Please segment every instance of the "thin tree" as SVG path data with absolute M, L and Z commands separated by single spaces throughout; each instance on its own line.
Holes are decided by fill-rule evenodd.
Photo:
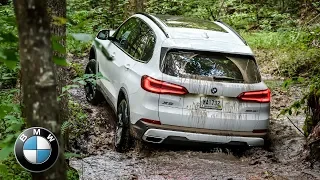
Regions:
M 14 0 L 14 7 L 18 25 L 19 43 L 19 48 L 21 71 L 22 101 L 23 106 L 22 111 L 23 116 L 26 120 L 28 126 L 40 126 L 49 129 L 55 134 L 59 141 L 61 140 L 61 121 L 59 121 L 59 109 L 57 100 L 56 81 L 56 74 L 52 58 L 52 49 L 50 37 L 50 22 L 47 10 L 47 0 Z M 33 180 L 51 180 L 55 179 L 66 180 L 65 163 L 64 157 L 61 153 L 56 163 L 52 168 L 45 172 L 36 174 L 32 173 Z M 63 153 L 63 144 L 60 143 L 61 151 L 59 152 Z
M 62 48 L 59 48 L 60 51 L 55 51 L 53 52 L 53 56 L 61 59 L 66 59 L 66 4 L 66 0 L 48 0 L 48 9 L 50 21 L 50 27 L 51 35 L 57 38 L 52 39 L 56 42 L 54 43 L 60 44 Z M 58 95 L 62 95 L 62 88 L 67 85 L 67 78 L 68 76 L 67 71 L 67 67 L 60 66 L 56 65 L 57 75 L 57 91 Z M 69 111 L 68 110 L 68 100 L 67 96 L 62 96 L 61 100 L 59 102 L 59 119 L 63 122 L 68 120 Z M 68 149 L 68 139 L 69 133 L 67 129 L 64 135 L 65 147 L 66 148 Z
M 129 0 L 129 2 L 127 6 L 127 13 L 129 13 L 125 16 L 127 17 L 135 13 L 140 12 L 144 12 L 144 0 Z

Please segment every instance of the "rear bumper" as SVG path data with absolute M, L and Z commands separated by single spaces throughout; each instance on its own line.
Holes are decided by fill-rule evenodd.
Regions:
M 137 123 L 133 125 L 133 135 L 137 138 L 141 139 L 147 142 L 156 143 L 170 143 L 178 141 L 186 143 L 191 142 L 211 143 L 218 144 L 242 145 L 255 146 L 264 146 L 264 137 L 268 134 L 266 133 L 239 132 L 231 131 L 226 131 L 216 130 L 204 129 L 185 127 L 166 125 L 158 125 L 147 123 L 141 121 L 137 121 Z

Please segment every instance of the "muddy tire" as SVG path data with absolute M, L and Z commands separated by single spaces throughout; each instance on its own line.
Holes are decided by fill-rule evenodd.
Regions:
M 87 101 L 91 104 L 93 105 L 97 105 L 101 103 L 104 99 L 103 95 L 102 94 L 97 88 L 97 84 L 95 83 L 89 82 L 91 81 L 86 81 L 86 85 L 84 87 L 85 92 Z M 88 63 L 85 70 L 85 74 L 95 74 L 97 73 L 96 66 L 96 61 L 95 59 L 91 59 Z
M 129 110 L 129 106 L 126 100 L 124 99 L 122 99 L 119 104 L 117 110 L 117 120 L 115 128 L 114 139 L 114 146 L 116 151 L 122 153 L 127 151 L 131 148 L 133 143 L 133 139 L 130 133 L 130 121 Z

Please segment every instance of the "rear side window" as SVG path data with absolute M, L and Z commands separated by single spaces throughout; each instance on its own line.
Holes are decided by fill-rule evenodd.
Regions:
M 261 77 L 257 66 L 255 61 L 252 57 L 248 56 L 233 55 L 213 53 L 201 52 L 191 52 L 175 51 L 171 51 L 167 53 L 167 54 L 163 62 L 161 70 L 165 74 L 177 77 L 197 79 L 218 81 L 238 83 L 256 83 L 261 82 Z
M 116 35 L 115 40 L 116 38 L 116 43 L 125 51 L 129 54 L 136 59 L 146 62 L 149 61 L 153 54 L 155 44 L 156 40 L 155 36 L 151 28 L 147 25 L 141 20 L 133 17 L 134 18 L 129 19 L 123 26 L 121 26 Z

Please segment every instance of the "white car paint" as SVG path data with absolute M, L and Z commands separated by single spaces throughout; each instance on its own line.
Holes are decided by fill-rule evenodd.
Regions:
M 250 84 L 230 83 L 190 79 L 170 76 L 161 72 L 160 67 L 161 48 L 195 50 L 218 52 L 223 52 L 233 54 L 253 55 L 252 50 L 240 38 L 224 25 L 218 22 L 214 22 L 225 29 L 228 33 L 196 29 L 166 27 L 162 21 L 156 20 L 163 25 L 163 29 L 170 35 L 168 39 L 161 29 L 149 18 L 141 14 L 137 14 L 131 17 L 137 17 L 146 23 L 153 30 L 156 37 L 155 48 L 151 60 L 147 63 L 143 63 L 135 60 L 112 42 L 109 40 L 94 39 L 102 46 L 115 58 L 111 61 L 106 59 L 100 48 L 96 47 L 96 59 L 98 63 L 100 73 L 109 80 L 99 79 L 98 83 L 107 99 L 109 98 L 116 111 L 120 89 L 123 88 L 127 92 L 130 109 L 130 118 L 131 124 L 136 124 L 140 119 L 144 118 L 159 121 L 163 124 L 173 126 L 186 127 L 204 129 L 215 129 L 238 132 L 239 131 L 251 132 L 254 130 L 267 129 L 269 123 L 270 103 L 244 102 L 237 101 L 236 97 L 243 92 L 267 89 L 267 86 L 262 82 Z M 149 129 L 142 138 L 147 141 L 146 137 L 158 137 L 162 139 L 160 142 L 170 135 L 184 137 L 190 140 L 209 142 L 227 143 L 231 141 L 238 141 L 245 142 L 252 146 L 263 145 L 263 138 L 259 138 L 231 136 L 208 135 L 173 131 L 158 129 Z M 189 94 L 181 96 L 173 95 L 151 93 L 141 88 L 141 78 L 145 75 L 167 82 L 183 86 L 188 90 Z M 211 110 L 198 108 L 199 96 L 212 96 L 210 89 L 214 87 L 218 89 L 216 96 L 223 99 L 223 110 Z M 173 105 L 162 105 L 166 102 L 171 102 Z M 98 46 L 94 42 L 93 46 Z

